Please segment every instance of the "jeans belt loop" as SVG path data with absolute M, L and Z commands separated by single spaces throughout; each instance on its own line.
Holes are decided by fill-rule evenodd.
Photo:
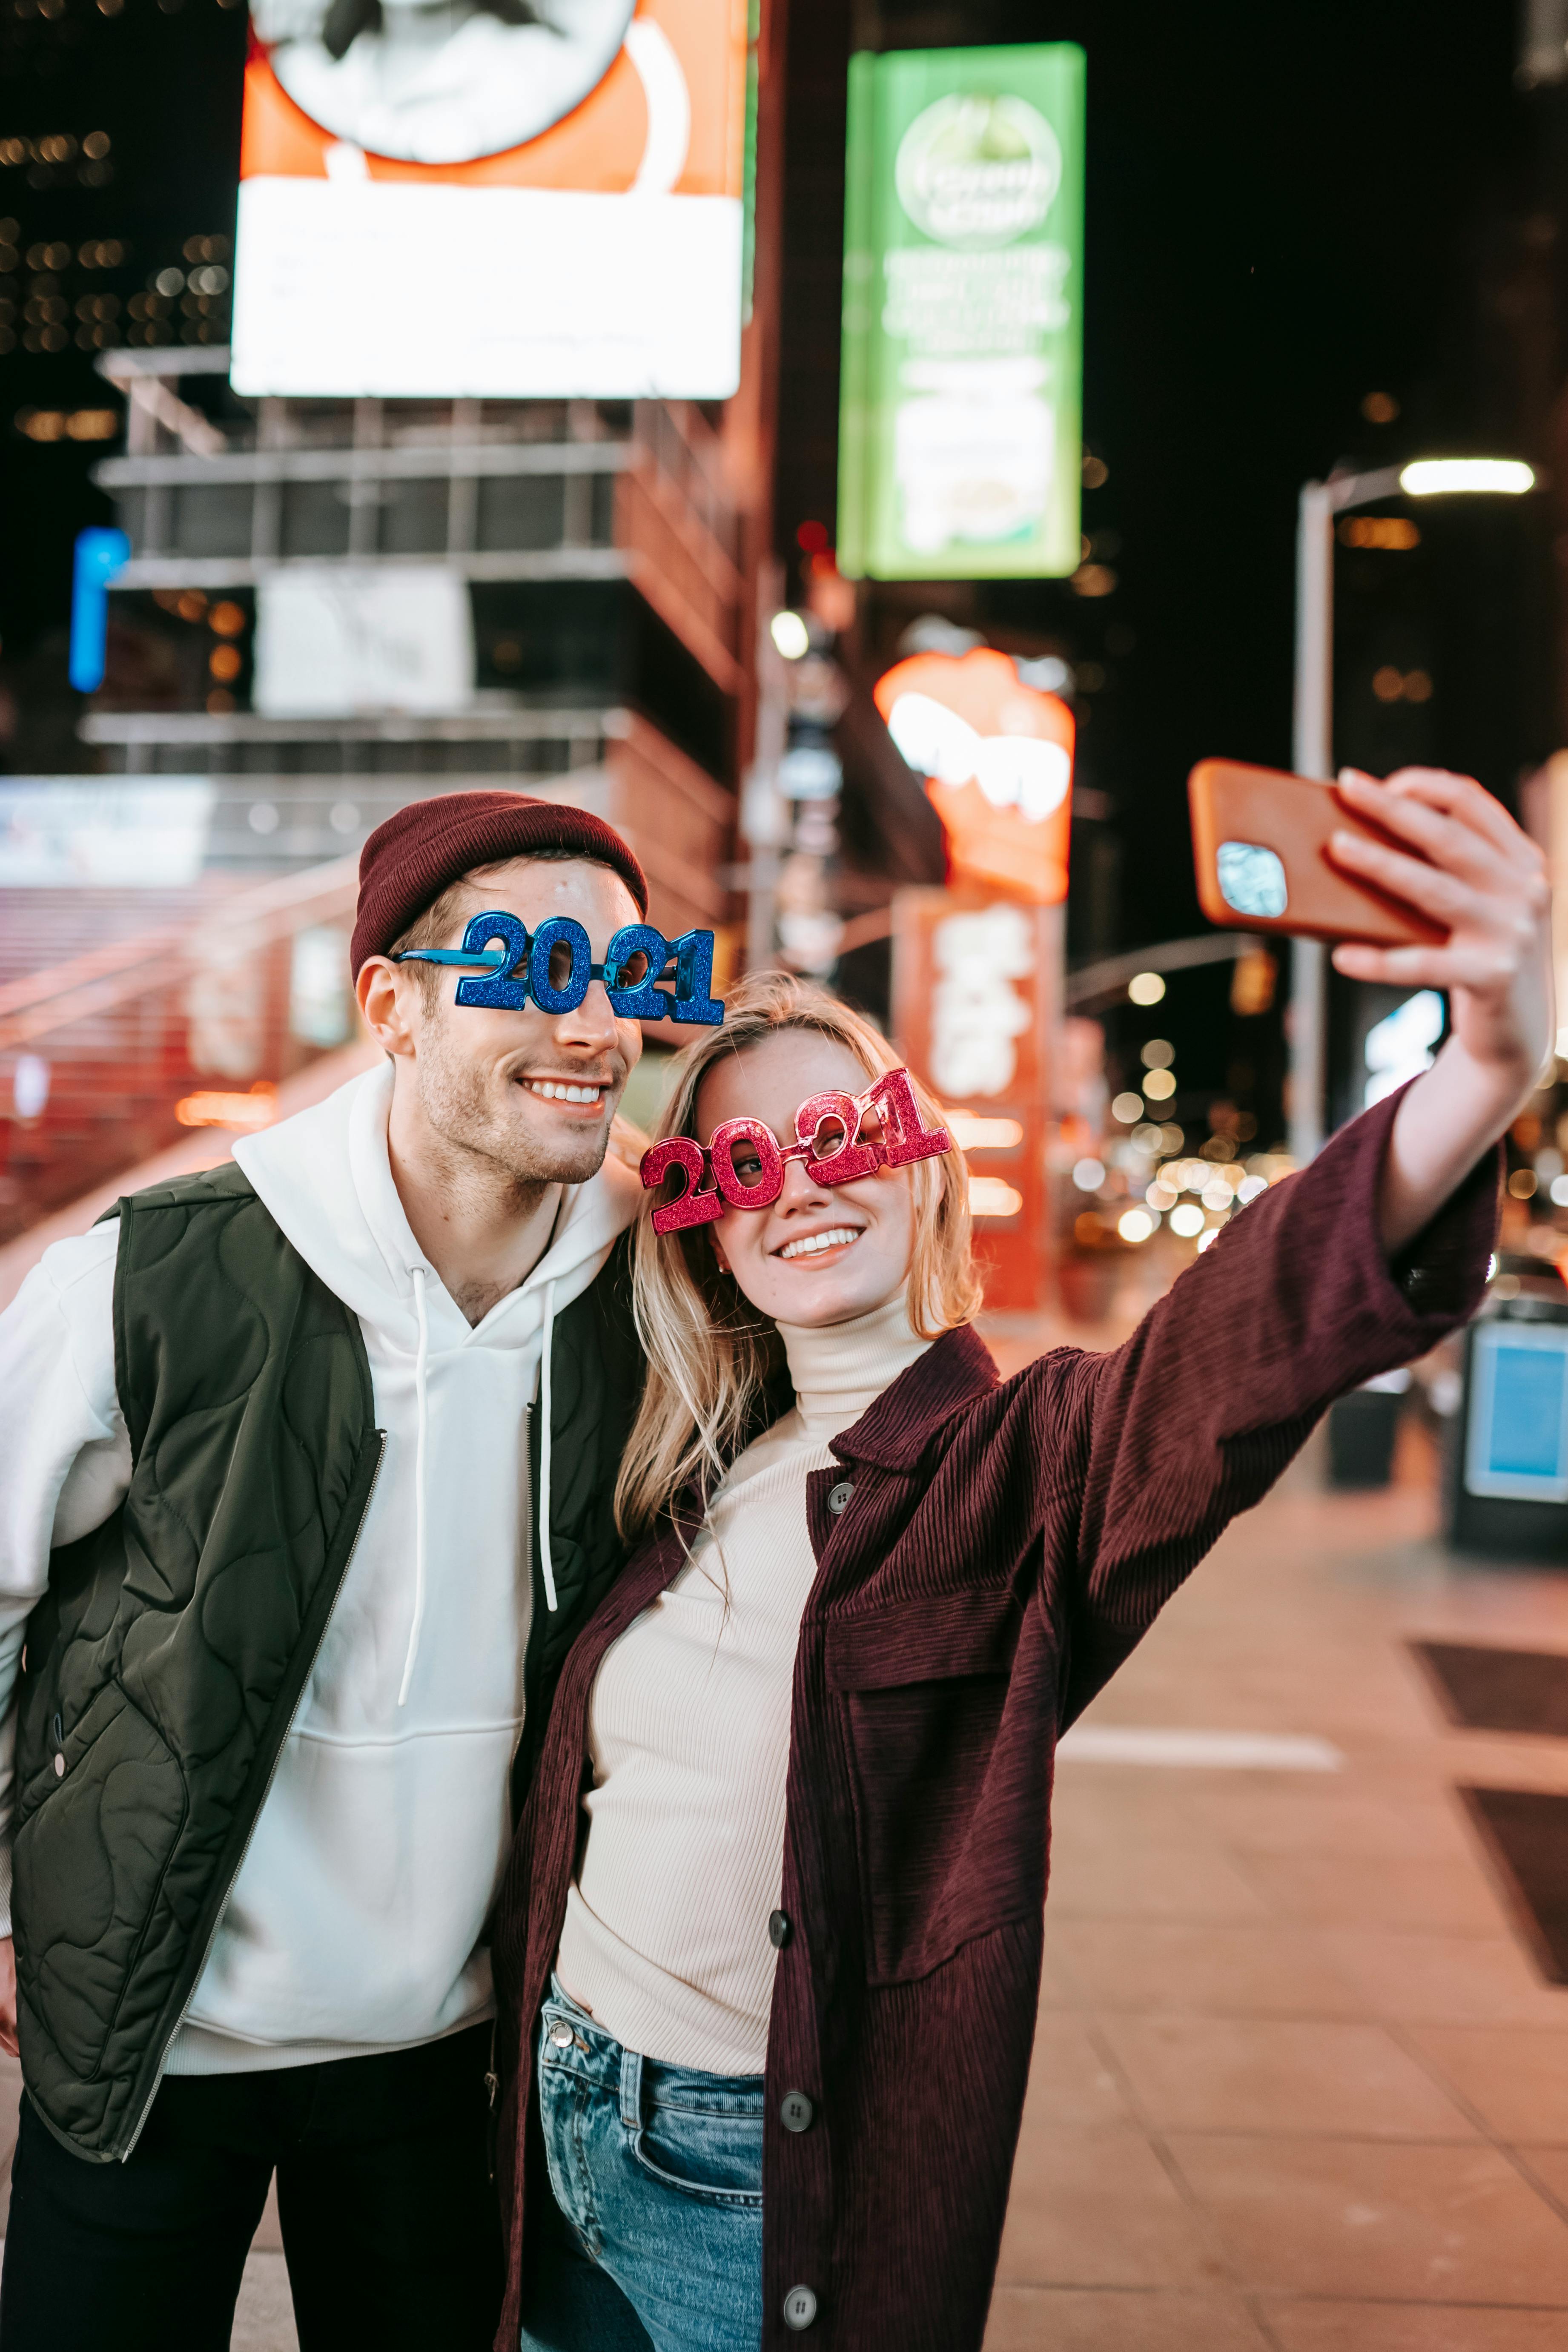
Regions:
M 641 2125 L 642 2054 L 622 2047 L 621 2058 L 620 2095 L 620 2118 L 623 2126 L 630 2134 L 639 2132 Z

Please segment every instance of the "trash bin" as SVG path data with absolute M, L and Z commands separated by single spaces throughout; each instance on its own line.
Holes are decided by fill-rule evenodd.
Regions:
M 1328 1482 L 1333 1489 L 1368 1489 L 1386 1486 L 1391 1481 L 1402 1401 L 1412 1382 L 1408 1370 L 1400 1370 L 1377 1377 L 1333 1402 L 1328 1419 Z
M 1446 1483 L 1446 1530 L 1449 1543 L 1461 1552 L 1568 1562 L 1568 1300 L 1524 1295 L 1504 1298 L 1494 1292 L 1465 1335 L 1462 1399 L 1452 1423 Z

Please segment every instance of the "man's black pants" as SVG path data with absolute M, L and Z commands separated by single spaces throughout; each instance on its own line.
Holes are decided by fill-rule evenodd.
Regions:
M 138 2144 L 125 2163 L 89 2164 L 60 2147 L 24 2098 L 0 2289 L 0 2352 L 226 2352 L 244 2262 L 276 2168 L 281 2227 L 301 2352 L 489 2352 L 500 2313 L 501 2263 L 498 2213 L 487 2156 L 489 2026 L 406 2052 L 243 2075 L 165 2078 Z

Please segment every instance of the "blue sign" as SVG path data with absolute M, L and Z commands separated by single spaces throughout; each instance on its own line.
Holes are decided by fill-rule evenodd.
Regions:
M 95 526 L 79 531 L 75 542 L 68 665 L 69 684 L 79 693 L 93 693 L 101 686 L 105 671 L 108 605 L 106 590 L 130 562 L 132 551 L 128 535 L 116 528 Z
M 1475 1335 L 1471 1371 L 1473 1391 L 1466 1446 L 1465 1486 L 1473 1496 L 1561 1503 L 1568 1500 L 1568 1325 L 1527 1325 L 1499 1321 L 1481 1324 Z

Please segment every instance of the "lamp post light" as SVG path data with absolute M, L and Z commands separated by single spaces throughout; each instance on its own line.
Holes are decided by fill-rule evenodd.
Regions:
M 1427 459 L 1304 484 L 1299 497 L 1294 712 L 1292 765 L 1298 774 L 1327 781 L 1332 778 L 1333 556 L 1335 520 L 1347 510 L 1402 494 L 1410 498 L 1459 494 L 1521 495 L 1536 486 L 1532 469 L 1520 461 L 1490 458 Z M 1317 940 L 1292 940 L 1289 1150 L 1299 1166 L 1312 1159 L 1324 1142 L 1328 950 Z

